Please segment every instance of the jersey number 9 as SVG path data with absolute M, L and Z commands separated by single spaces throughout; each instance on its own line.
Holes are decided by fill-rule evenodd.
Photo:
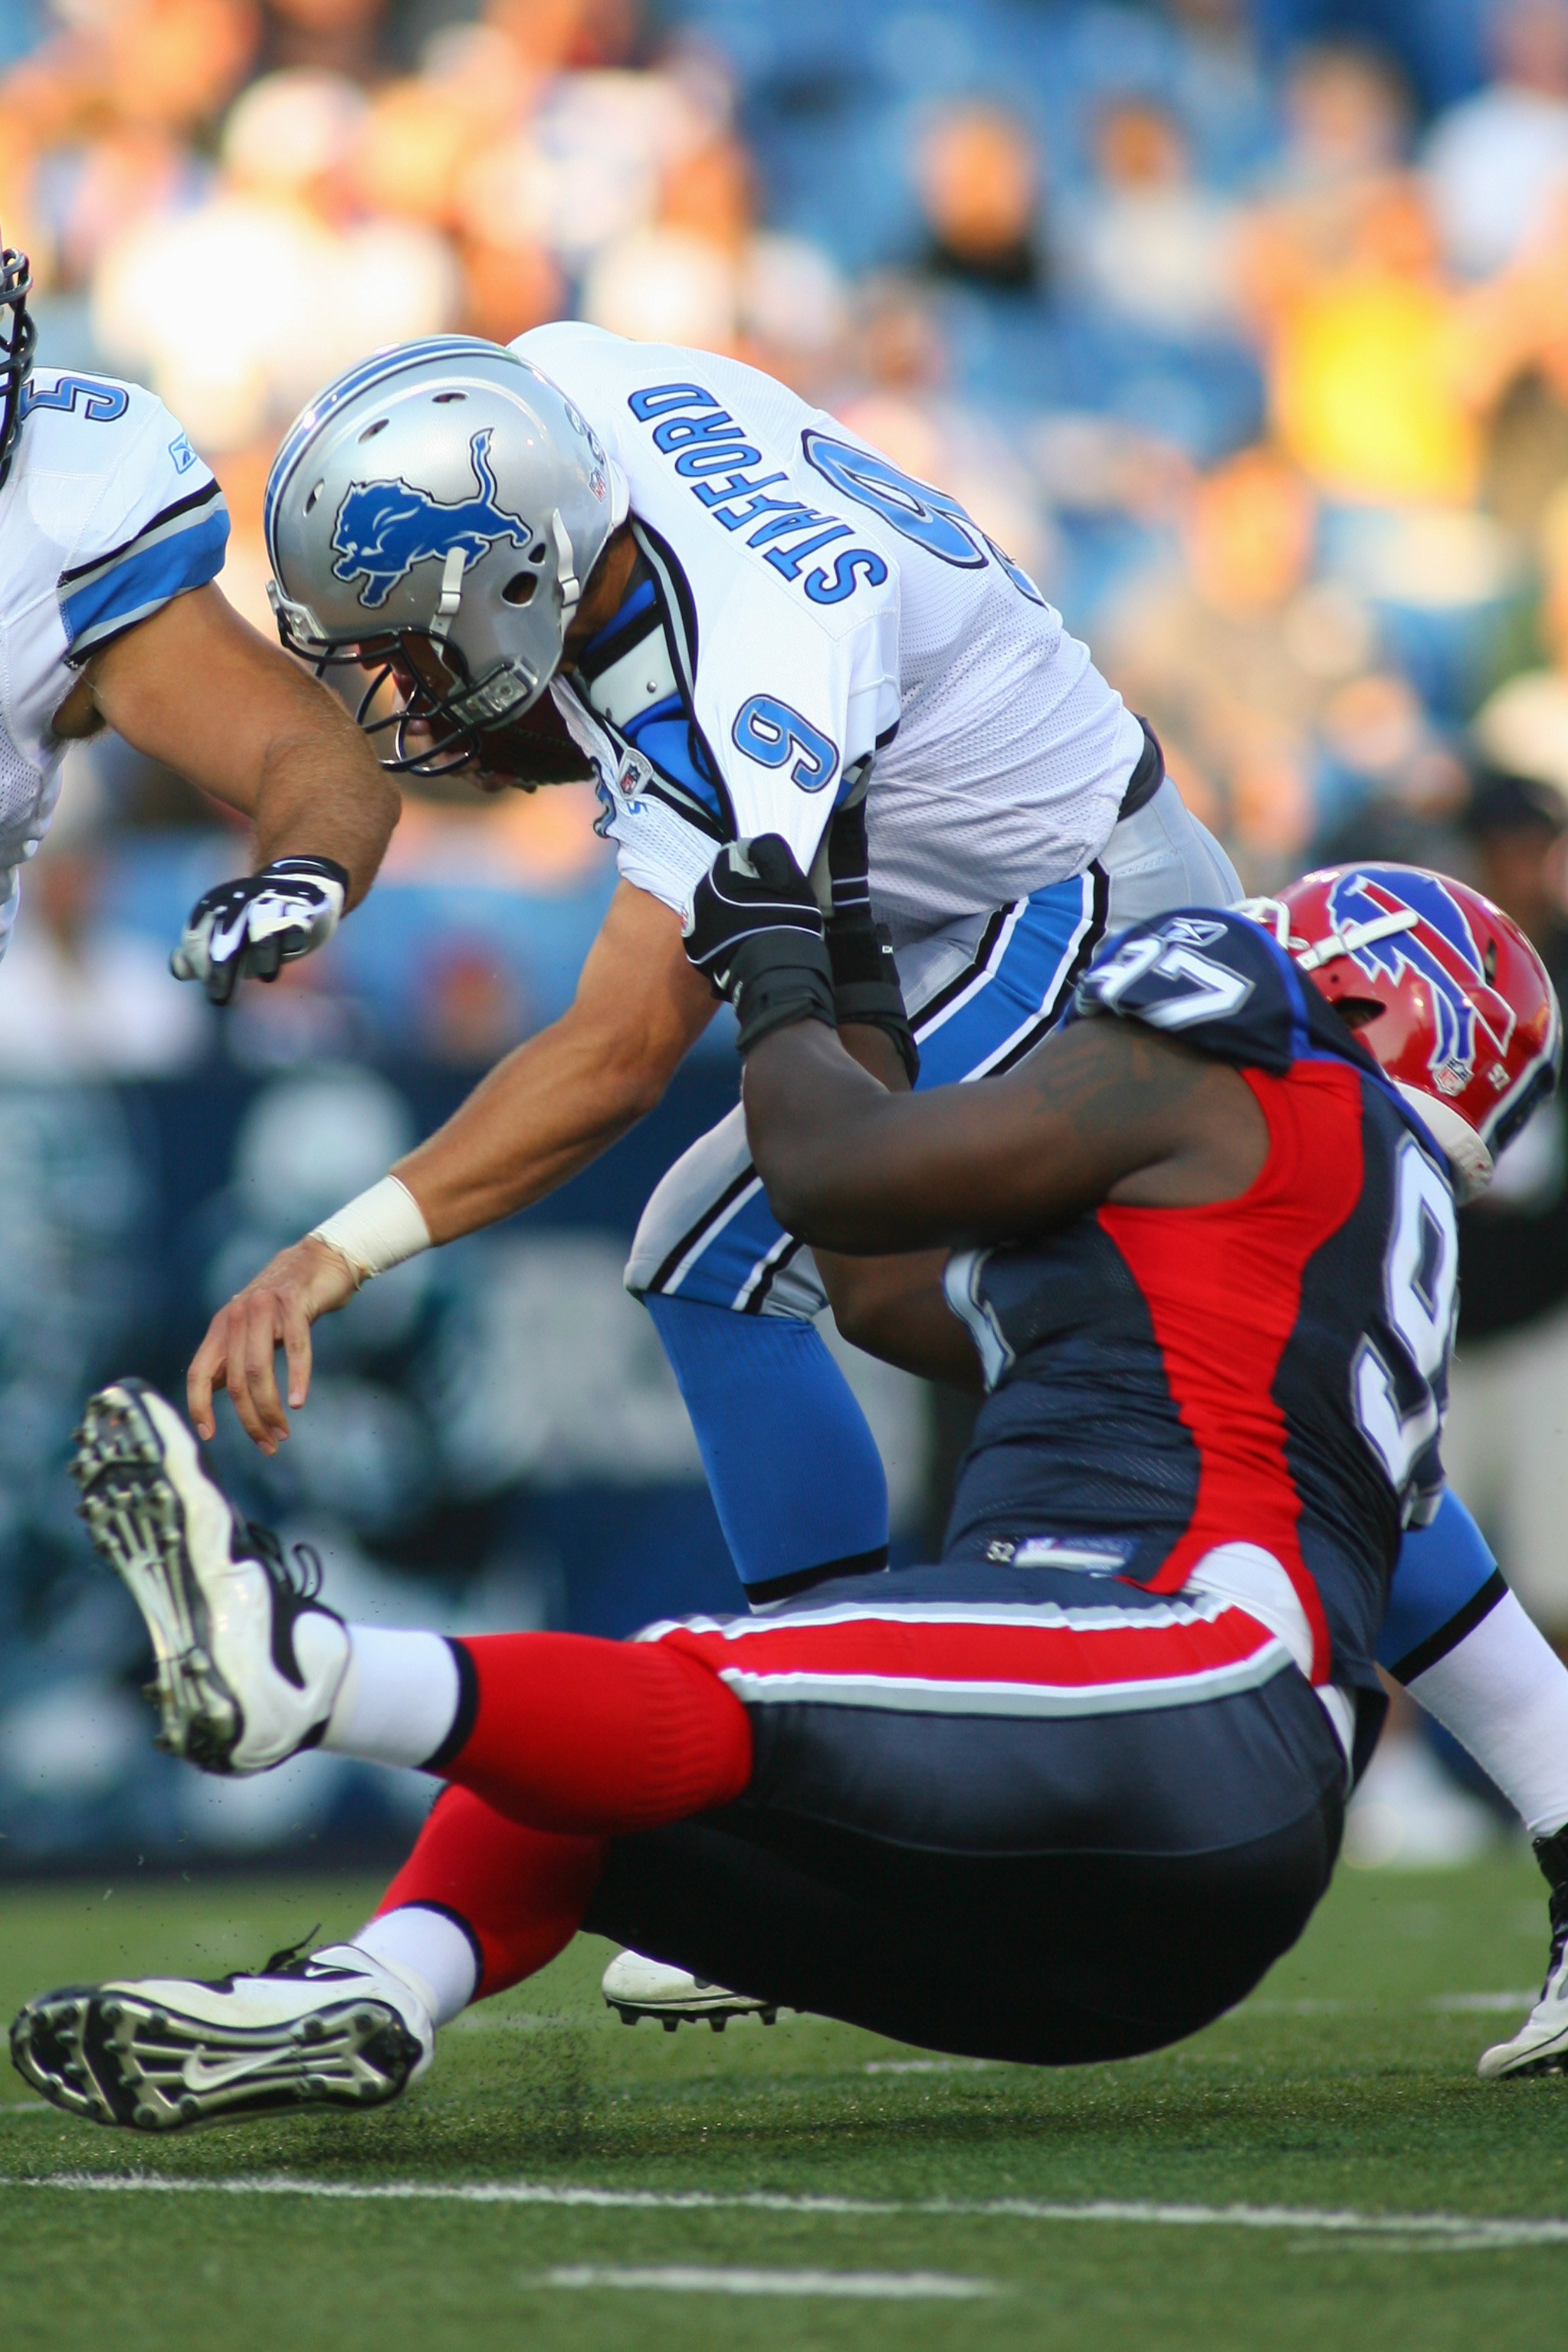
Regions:
M 733 742 L 748 757 L 774 771 L 789 765 L 791 780 L 808 793 L 825 789 L 837 771 L 839 755 L 837 744 L 791 707 L 772 697 L 760 695 L 750 698 L 738 713 L 731 730 Z
M 1449 1187 L 1410 1136 L 1401 1139 L 1394 1171 L 1394 1212 L 1384 1271 L 1384 1312 L 1405 1360 L 1394 1364 L 1369 1335 L 1362 1339 L 1352 1366 L 1352 1394 L 1357 1423 L 1397 1494 L 1403 1495 L 1422 1454 L 1438 1437 L 1442 1415 L 1434 1387 L 1444 1367 L 1453 1326 L 1458 1267 L 1458 1244 Z

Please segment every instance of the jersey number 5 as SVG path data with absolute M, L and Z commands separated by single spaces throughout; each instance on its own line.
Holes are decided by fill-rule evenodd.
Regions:
M 31 379 L 23 388 L 19 413 L 25 418 L 35 410 L 51 410 L 70 413 L 80 411 L 88 421 L 111 423 L 125 414 L 130 403 L 128 394 L 121 386 L 66 373 L 51 387 L 42 387 Z
M 1393 1361 L 1369 1335 L 1360 1342 L 1352 1368 L 1352 1399 L 1357 1423 L 1396 1492 L 1403 1495 L 1422 1454 L 1440 1433 L 1441 1411 L 1434 1387 L 1445 1363 L 1453 1325 L 1458 1266 L 1458 1244 L 1449 1188 L 1408 1134 L 1401 1139 L 1396 1160 L 1394 1213 L 1384 1270 L 1384 1306 L 1387 1323 L 1400 1345 L 1400 1360 Z

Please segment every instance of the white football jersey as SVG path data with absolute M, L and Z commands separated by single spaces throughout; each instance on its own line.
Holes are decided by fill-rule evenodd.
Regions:
M 87 657 L 179 594 L 209 582 L 222 567 L 228 529 L 227 512 L 216 482 L 168 411 L 148 391 L 112 380 L 42 368 L 35 371 L 23 394 L 23 420 L 8 476 L 0 494 L 0 951 L 16 916 L 18 869 L 42 840 L 54 808 L 65 745 L 52 723 Z
M 557 707 L 596 767 L 623 876 L 683 911 L 720 839 L 778 832 L 809 868 L 830 814 L 869 771 L 868 814 L 874 910 L 904 942 L 1081 871 L 1104 845 L 1145 740 L 1141 728 L 1035 586 L 951 498 L 909 477 L 837 422 L 759 371 L 703 352 L 631 341 L 579 323 L 531 330 L 512 346 L 565 392 L 626 477 L 632 524 L 652 575 L 647 626 L 595 677 L 588 658 L 552 689 Z

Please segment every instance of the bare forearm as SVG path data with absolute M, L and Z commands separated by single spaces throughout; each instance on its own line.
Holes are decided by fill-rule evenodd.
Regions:
M 864 1024 L 849 1024 L 840 1027 L 837 1034 L 846 1053 L 889 1093 L 901 1094 L 910 1092 L 910 1081 L 903 1061 L 887 1031 Z
M 639 888 L 620 883 L 583 971 L 574 1003 L 561 1020 L 514 1051 L 488 1076 L 441 1129 L 395 1171 L 416 1198 L 436 1242 L 444 1242 L 530 1205 L 580 1171 L 658 1103 L 684 1054 L 712 1018 L 716 999 L 685 961 L 678 915 Z
M 488 1076 L 443 1126 L 394 1169 L 418 1202 L 435 1242 L 443 1243 L 499 1220 L 542 1198 L 585 1167 L 650 1108 L 661 1088 L 640 1073 L 605 1065 L 602 1043 L 560 1023 L 518 1047 Z
M 835 1034 L 812 1022 L 765 1036 L 748 1056 L 742 1089 L 752 1150 L 775 1213 L 787 1229 L 816 1248 L 850 1255 L 884 1255 L 967 1239 L 977 1200 L 971 1156 L 951 1150 L 951 1130 L 970 1124 L 952 1088 L 939 1108 L 936 1097 L 891 1093 L 843 1050 Z
M 973 1393 L 983 1387 L 978 1361 L 970 1336 L 948 1306 L 942 1284 L 949 1253 L 937 1251 L 886 1259 L 848 1256 L 819 1249 L 813 1254 L 840 1333 L 865 1351 L 918 1375 Z
M 350 874 L 350 906 L 370 888 L 400 811 L 399 796 L 358 728 L 329 690 L 245 623 L 212 584 L 177 598 L 104 649 L 89 666 L 79 690 L 87 698 L 78 721 L 94 709 L 131 743 L 252 821 L 258 866 L 291 854 L 329 857 Z
M 356 906 L 373 884 L 401 809 L 398 793 L 370 756 L 356 729 L 345 737 L 330 709 L 316 720 L 276 740 L 263 756 L 253 810 L 254 859 L 258 867 L 285 856 L 304 855 L 332 859 L 350 874 L 347 906 Z
M 910 1294 L 887 1312 L 885 1318 L 857 1344 L 880 1359 L 913 1374 L 973 1395 L 984 1394 L 983 1372 L 973 1342 L 952 1311 L 940 1289 L 935 1286 Z
M 1179 1047 L 1119 1021 L 1084 1021 L 1052 1037 L 1015 1071 L 996 1079 L 900 1096 L 889 1093 L 849 1060 L 834 1034 L 818 1023 L 799 1024 L 763 1036 L 747 1056 L 744 1097 L 752 1150 L 775 1213 L 788 1230 L 818 1249 L 875 1256 L 1005 1239 L 1050 1229 L 1103 1200 L 1122 1179 L 1166 1160 L 1194 1118 L 1194 1087 L 1240 1084 L 1215 1065 L 1205 1075 Z M 1194 1198 L 1229 1197 L 1199 1187 Z

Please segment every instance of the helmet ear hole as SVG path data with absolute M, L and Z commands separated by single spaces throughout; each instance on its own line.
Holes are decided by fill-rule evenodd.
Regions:
M 516 573 L 506 583 L 501 591 L 502 600 L 514 606 L 524 606 L 532 601 L 537 583 L 536 576 L 531 572 L 521 572 Z
M 1387 1008 L 1378 1000 L 1352 995 L 1344 996 L 1333 995 L 1330 999 L 1334 1010 L 1352 1031 L 1358 1031 L 1376 1020 Z
M 529 561 L 535 564 L 542 563 L 546 559 L 548 550 L 542 540 L 535 542 L 529 551 Z

